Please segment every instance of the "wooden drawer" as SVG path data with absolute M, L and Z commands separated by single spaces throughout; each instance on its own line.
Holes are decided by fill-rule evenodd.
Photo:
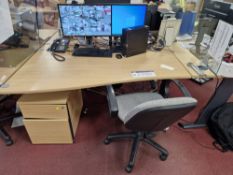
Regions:
M 27 131 L 31 139 L 32 143 L 36 144 L 55 143 L 72 143 L 72 139 L 76 133 L 83 104 L 82 99 L 82 94 L 80 90 L 75 91 L 59 92 L 36 94 L 30 94 L 24 95 L 18 100 L 18 104 L 21 110 L 24 117 L 24 123 Z
M 67 106 L 65 105 L 34 105 L 25 104 L 19 105 L 25 119 L 28 118 L 33 119 L 31 118 L 38 119 L 64 119 L 68 117 Z
M 31 140 L 33 144 L 49 144 L 54 143 L 52 144 L 69 143 L 73 143 L 73 139 L 72 137 L 71 130 L 68 119 L 50 119 L 46 120 L 40 119 L 24 119 L 23 121 Z

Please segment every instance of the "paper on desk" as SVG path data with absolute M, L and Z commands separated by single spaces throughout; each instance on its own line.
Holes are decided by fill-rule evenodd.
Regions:
M 213 57 L 216 61 L 221 61 L 229 44 L 231 38 L 233 33 L 233 26 L 225 22 L 220 20 L 219 22 L 213 38 L 210 44 L 210 47 L 208 51 L 209 55 Z
M 0 30 L 0 44 L 10 37 L 11 36 L 12 36 L 14 32 L 13 27 L 12 21 L 11 18 L 10 11 L 8 3 L 8 0 L 0 0 L 0 23 L 1 21 Z
M 233 78 L 233 63 L 228 63 L 224 61 L 222 61 L 222 63 L 218 71 L 218 75 L 220 75 L 224 77 L 231 78 Z
M 156 75 L 154 71 L 133 71 L 135 72 L 131 72 L 131 76 L 134 78 L 138 78 L 151 77 L 155 77 Z

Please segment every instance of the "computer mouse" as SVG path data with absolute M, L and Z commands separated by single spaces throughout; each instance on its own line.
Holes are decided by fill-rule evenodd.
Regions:
M 116 58 L 119 59 L 123 58 L 122 57 L 122 55 L 120 54 L 116 54 Z
M 79 44 L 76 43 L 74 46 L 74 48 L 79 48 Z

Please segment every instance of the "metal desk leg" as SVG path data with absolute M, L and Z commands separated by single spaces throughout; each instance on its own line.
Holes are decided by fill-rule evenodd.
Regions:
M 209 118 L 214 110 L 218 107 L 224 104 L 229 98 L 232 95 L 233 91 L 233 78 L 224 78 L 221 83 L 217 88 L 215 93 L 212 96 L 203 110 L 199 115 L 198 119 L 193 123 L 186 123 L 188 124 L 179 123 L 179 126 L 185 129 L 187 129 L 205 127 Z
M 0 136 L 4 141 L 7 146 L 9 146 L 13 144 L 13 141 L 10 136 L 5 130 L 4 128 L 0 127 Z

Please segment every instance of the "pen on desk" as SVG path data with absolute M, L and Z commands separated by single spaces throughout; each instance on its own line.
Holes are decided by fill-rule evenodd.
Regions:
M 153 70 L 149 70 L 145 71 L 141 70 L 143 71 L 132 71 L 135 73 L 142 73 L 151 72 L 155 72 Z

